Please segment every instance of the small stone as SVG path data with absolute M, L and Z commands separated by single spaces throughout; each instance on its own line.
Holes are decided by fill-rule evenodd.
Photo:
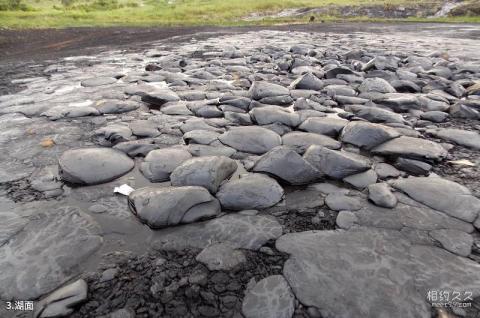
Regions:
M 395 195 L 391 191 L 386 183 L 375 183 L 377 184 L 372 184 L 368 186 L 369 198 L 372 201 L 377 205 L 382 207 L 391 208 L 395 207 L 397 203 L 397 199 Z

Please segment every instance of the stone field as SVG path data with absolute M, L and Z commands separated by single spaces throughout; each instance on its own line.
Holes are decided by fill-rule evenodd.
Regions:
M 261 30 L 162 41 L 148 44 L 137 50 L 108 50 L 95 55 L 66 57 L 45 64 L 38 76 L 13 80 L 17 93 L 0 96 L 0 282 L 0 317 L 243 317 L 252 318 L 333 317 L 479 317 L 480 308 L 480 40 L 423 33 L 353 32 L 349 34 L 313 32 Z M 2 302 L 34 300 L 34 311 L 7 310 Z M 435 299 L 431 293 L 459 294 L 460 299 Z M 132 193 L 114 193 L 114 188 L 126 184 L 133 188 Z M 457 301 L 452 308 L 435 308 L 435 303 Z

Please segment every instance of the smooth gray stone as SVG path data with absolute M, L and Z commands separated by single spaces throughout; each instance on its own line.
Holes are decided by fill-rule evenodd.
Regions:
M 441 160 L 447 156 L 447 152 L 441 145 L 431 141 L 419 138 L 401 136 L 401 137 L 390 140 L 372 149 L 372 153 L 387 156 L 398 156 L 416 159 L 420 159 Z
M 45 298 L 39 301 L 39 302 L 36 306 L 35 317 L 45 318 L 56 317 L 62 317 L 70 315 L 74 310 L 75 306 L 87 300 L 88 285 L 82 278 L 57 290 Z
M 412 94 L 398 93 L 387 93 L 382 97 L 378 99 L 374 99 L 375 103 L 383 105 L 390 108 L 396 112 L 407 112 L 411 110 L 417 109 L 421 109 L 421 105 L 419 100 L 416 96 Z
M 472 107 L 470 107 L 466 105 L 461 102 L 456 103 L 450 107 L 449 112 L 451 117 L 457 118 L 474 119 L 480 119 L 480 111 Z
M 168 102 L 161 107 L 161 111 L 163 114 L 170 115 L 193 115 L 193 112 L 189 110 L 185 103 L 183 102 Z
M 114 149 L 121 151 L 128 155 L 129 157 L 146 156 L 152 151 L 161 147 L 153 142 L 155 141 L 150 139 L 151 140 L 140 139 L 142 140 L 137 140 L 117 143 L 113 148 Z
M 236 150 L 230 147 L 225 146 L 221 145 L 214 145 L 216 146 L 210 145 L 190 144 L 187 146 L 187 150 L 194 156 L 199 156 L 197 157 L 206 156 L 221 156 L 232 157 L 236 152 Z
M 181 99 L 180 98 L 176 93 L 169 89 L 164 89 L 160 90 L 156 90 L 149 92 L 145 92 L 141 98 L 142 101 L 147 103 L 151 105 L 151 106 L 160 107 L 166 103 L 169 102 L 173 102 L 178 101 Z
M 472 235 L 466 233 L 461 231 L 450 229 L 441 229 L 437 230 L 434 230 L 429 233 L 430 236 L 441 244 L 446 250 L 451 252 L 460 256 L 467 257 L 471 254 L 472 248 L 474 241 Z
M 120 151 L 108 148 L 81 148 L 77 149 L 68 150 L 61 155 L 59 159 L 59 172 L 62 179 L 71 183 L 89 185 L 104 183 L 116 179 L 131 170 L 134 166 L 134 161 Z
M 0 299 L 13 299 L 32 300 L 50 292 L 73 277 L 79 274 L 79 266 L 93 253 L 100 247 L 103 241 L 100 226 L 88 215 L 77 208 L 68 206 L 56 209 L 52 209 L 51 205 L 37 201 L 32 205 L 23 205 L 17 208 L 23 213 L 28 213 L 29 209 L 35 214 L 34 218 L 30 218 L 26 224 L 16 222 L 18 231 L 10 235 L 8 241 L 0 246 Z
M 291 105 L 294 101 L 292 97 L 289 95 L 284 95 L 280 96 L 276 96 L 266 97 L 259 100 L 258 102 L 267 105 L 274 105 L 287 106 Z
M 256 163 L 252 170 L 255 172 L 263 172 L 278 178 L 290 184 L 295 185 L 307 184 L 315 181 L 323 175 L 296 152 L 288 147 L 279 146 L 264 154 Z
M 456 144 L 477 150 L 480 150 L 480 134 L 474 131 L 469 131 L 460 129 L 448 128 L 440 128 L 438 129 L 431 129 L 427 130 L 427 133 L 433 135 L 434 137 L 442 139 L 447 141 L 456 143 Z
M 95 106 L 100 113 L 103 114 L 116 114 L 128 112 L 138 109 L 140 106 L 140 104 L 136 102 L 131 101 L 111 100 L 103 100 L 96 104 Z
M 207 156 L 205 157 L 198 157 L 186 160 L 178 166 L 173 171 L 170 176 L 171 182 L 173 186 L 201 186 L 207 189 L 213 194 L 217 192 L 218 188 L 223 181 L 229 178 L 237 170 L 237 163 L 233 160 L 224 156 Z
M 290 112 L 279 106 L 266 106 L 262 107 L 257 107 L 250 111 L 250 115 L 255 122 L 260 125 L 266 125 L 274 123 L 281 123 L 291 127 L 295 127 L 300 124 L 300 120 L 298 115 Z
M 130 140 L 132 136 L 132 132 L 130 128 L 126 125 L 119 123 L 121 124 L 111 124 L 104 127 L 100 128 L 95 131 L 95 137 L 100 140 L 105 141 L 112 144 L 115 144 L 119 142 L 124 142 Z
M 281 144 L 281 137 L 274 132 L 268 129 L 260 127 L 252 127 L 237 127 L 233 128 L 219 136 L 219 140 L 224 144 L 240 151 L 256 154 L 262 154 Z
M 382 78 L 378 78 L 374 77 L 376 78 L 368 78 L 363 81 L 357 89 L 361 92 L 370 92 L 372 91 L 382 93 L 392 93 L 396 92 L 395 88 L 392 87 L 387 81 Z
M 325 77 L 328 79 L 332 79 L 337 77 L 337 75 L 342 74 L 353 74 L 353 71 L 348 68 L 344 67 L 335 67 L 329 70 L 325 73 Z
M 394 178 L 401 176 L 401 172 L 393 166 L 389 164 L 385 163 L 378 163 L 374 165 L 374 170 L 377 174 L 379 178 L 379 179 Z
M 395 207 L 398 201 L 395 195 L 391 191 L 389 187 L 386 183 L 375 183 L 377 184 L 372 184 L 368 186 L 368 192 L 369 196 L 368 197 L 372 202 L 378 206 L 387 208 L 391 208 Z
M 328 176 L 337 179 L 341 179 L 367 170 L 370 168 L 371 164 L 367 158 L 356 154 L 343 151 L 332 150 L 322 146 L 312 145 L 307 150 L 304 155 L 304 159 L 308 161 L 314 167 Z
M 244 253 L 240 250 L 236 249 L 234 245 L 228 242 L 224 242 L 222 243 L 215 243 L 203 249 L 196 257 L 197 261 L 206 265 L 210 271 L 215 271 L 222 270 L 227 271 L 232 269 L 247 261 Z
M 214 131 L 208 130 L 191 130 L 183 135 L 183 139 L 187 145 L 191 143 L 196 144 L 202 144 L 207 145 L 212 143 L 213 141 L 218 140 L 219 133 Z
M 354 112 L 356 116 L 367 120 L 373 123 L 399 123 L 403 124 L 405 121 L 401 115 L 388 110 L 375 107 L 371 107 L 358 105 L 353 105 L 350 107 L 347 105 L 345 109 L 346 111 L 350 111 Z
M 342 193 L 332 193 L 327 195 L 325 199 L 325 203 L 331 210 L 338 211 L 355 211 L 361 209 L 363 205 L 361 200 L 355 197 L 346 195 Z
M 82 86 L 87 87 L 93 87 L 107 85 L 117 82 L 117 79 L 113 77 L 101 76 L 100 77 L 96 77 L 84 80 L 81 83 Z
M 355 213 L 350 211 L 339 211 L 339 212 L 336 219 L 336 224 L 338 228 L 347 230 L 357 225 L 358 221 L 358 219 Z
M 156 137 L 160 135 L 160 131 L 158 129 L 158 125 L 152 121 L 146 120 L 135 120 L 137 121 L 130 122 L 128 125 L 134 135 L 145 138 L 151 138 Z
M 250 114 L 239 113 L 235 112 L 226 111 L 224 114 L 225 119 L 236 125 L 246 125 L 244 126 L 252 125 L 252 120 Z
M 357 95 L 356 91 L 354 89 L 347 85 L 326 85 L 321 91 L 329 96 L 334 97 L 338 95 L 343 96 L 348 96 L 353 97 Z
M 404 192 L 413 199 L 432 208 L 452 216 L 468 222 L 473 222 L 476 218 L 480 211 L 480 200 L 471 194 L 470 190 L 460 184 L 438 177 L 411 177 L 404 179 L 394 180 L 391 185 L 395 188 Z
M 263 81 L 255 81 L 250 88 L 249 93 L 249 97 L 255 100 L 259 100 L 267 97 L 271 97 L 289 95 L 289 91 L 288 88 L 275 84 Z
M 101 114 L 96 108 L 89 106 L 82 106 L 78 107 L 70 106 L 55 106 L 40 114 L 42 116 L 48 117 L 48 119 L 52 120 L 56 120 L 64 118 L 72 118 L 88 116 L 97 116 Z
M 273 275 L 261 280 L 251 289 L 247 291 L 242 304 L 242 313 L 247 318 L 292 318 L 295 308 L 295 299 L 287 282 L 282 275 Z
M 298 190 L 291 192 L 286 193 L 285 198 L 285 203 L 288 211 L 292 211 L 301 213 L 306 212 L 311 212 L 323 206 L 324 204 L 324 199 L 322 195 L 322 192 L 311 187 L 309 187 L 303 190 Z
M 147 187 L 136 190 L 129 195 L 128 202 L 130 210 L 143 222 L 152 228 L 160 228 L 177 225 L 183 223 L 188 223 L 211 217 L 220 213 L 220 209 L 214 205 L 208 204 L 215 200 L 204 187 L 193 186 L 187 186 L 183 187 L 176 187 L 154 188 Z M 206 203 L 208 208 L 201 207 Z M 195 209 L 200 209 L 200 213 Z
M 343 181 L 357 189 L 362 190 L 368 186 L 377 182 L 377 175 L 373 169 L 369 169 L 369 170 L 343 178 Z
M 420 117 L 421 119 L 430 121 L 436 123 L 441 123 L 446 121 L 449 116 L 449 114 L 445 112 L 439 111 L 428 111 L 420 115 Z
M 180 126 L 180 129 L 184 134 L 190 131 L 195 130 L 209 130 L 219 132 L 223 132 L 223 130 L 219 128 L 210 125 L 202 118 L 194 118 L 187 120 L 185 123 Z
M 213 105 L 206 105 L 197 109 L 193 110 L 196 116 L 206 118 L 212 118 L 223 117 L 223 112 L 215 106 Z
M 241 179 L 232 180 L 222 185 L 216 195 L 223 208 L 230 210 L 264 209 L 273 206 L 281 200 L 283 196 L 283 189 L 274 179 L 262 174 L 249 174 L 241 176 Z
M 340 139 L 344 142 L 354 145 L 360 148 L 364 148 L 368 150 L 373 148 L 389 140 L 399 137 L 401 135 L 396 130 L 390 127 L 379 124 L 368 123 L 366 122 L 357 121 L 355 122 L 351 122 L 346 125 L 342 131 Z
M 192 156 L 187 150 L 179 148 L 165 148 L 151 151 L 145 158 L 145 161 L 141 163 L 140 170 L 146 178 L 153 182 L 159 182 L 168 181 L 171 173 L 179 166 L 184 162 L 192 158 Z
M 333 137 L 336 137 L 341 131 L 349 122 L 347 120 L 339 118 L 317 117 L 310 117 L 305 120 L 299 127 L 299 129 L 313 133 L 321 134 Z
M 340 104 L 338 105 L 351 105 L 366 104 L 369 100 L 369 99 L 351 96 L 345 96 L 337 95 L 333 98 Z
M 160 250 L 181 250 L 187 248 L 204 248 L 214 243 L 228 242 L 237 248 L 257 250 L 269 240 L 274 240 L 282 234 L 282 227 L 274 217 L 263 215 L 244 215 L 236 213 L 230 214 L 208 221 L 180 226 L 175 228 L 165 229 L 153 232 L 150 241 L 151 246 L 155 249 Z
M 290 84 L 290 87 L 296 89 L 317 90 L 321 90 L 324 86 L 325 85 L 322 80 L 321 80 L 317 77 L 311 73 L 310 72 L 301 76 L 294 81 Z
M 393 80 L 390 84 L 394 87 L 397 92 L 402 93 L 416 93 L 421 92 L 421 88 L 411 80 L 404 79 L 402 80 Z
M 282 136 L 282 141 L 283 145 L 291 147 L 297 151 L 298 153 L 303 154 L 309 146 L 313 145 L 317 145 L 325 147 L 331 149 L 341 149 L 341 143 L 334 139 L 330 137 L 323 135 L 314 133 L 310 133 L 294 131 L 286 134 Z
M 395 162 L 395 167 L 412 175 L 419 176 L 424 175 L 422 176 L 428 175 L 428 174 L 432 168 L 432 166 L 431 165 L 427 163 L 422 161 L 404 158 L 399 157 Z

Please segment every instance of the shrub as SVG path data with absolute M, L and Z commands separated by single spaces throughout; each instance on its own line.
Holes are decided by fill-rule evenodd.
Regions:
M 7 10 L 16 11 L 28 11 L 29 9 L 27 5 L 21 2 L 23 1 L 20 0 L 0 0 L 0 11 L 9 11 Z

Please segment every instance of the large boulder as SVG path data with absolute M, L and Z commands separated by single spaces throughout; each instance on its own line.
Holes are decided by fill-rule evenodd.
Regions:
M 391 183 L 393 187 L 404 192 L 413 199 L 434 209 L 445 213 L 449 215 L 468 222 L 473 222 L 480 212 L 480 200 L 471 194 L 470 190 L 460 184 L 438 177 L 408 177 L 410 178 L 399 179 Z
M 290 184 L 297 185 L 310 183 L 320 178 L 322 174 L 296 152 L 289 148 L 280 146 L 271 150 L 262 156 L 257 162 L 253 168 L 253 172 L 263 172 L 274 176 Z
M 117 178 L 123 175 L 129 171 L 134 167 L 134 161 L 121 151 L 108 148 L 83 148 L 79 149 L 68 150 L 61 155 L 59 159 L 59 171 L 62 179 L 71 183 L 87 185 L 98 184 L 108 182 Z
M 314 166 L 318 170 L 330 177 L 337 179 L 341 179 L 367 170 L 370 168 L 371 164 L 367 158 L 356 154 L 343 151 L 338 151 L 319 146 L 313 145 L 308 148 L 304 155 L 304 159 Z
M 133 191 L 128 198 L 129 209 L 143 222 L 152 228 L 160 228 L 177 225 L 183 223 L 191 223 L 203 219 L 212 217 L 220 213 L 220 207 L 217 200 L 213 197 L 210 194 L 205 188 L 196 186 L 187 186 L 185 187 L 143 188 Z
M 441 145 L 431 141 L 419 138 L 403 136 L 390 140 L 372 149 L 372 153 L 387 156 L 399 156 L 417 159 L 421 159 L 440 160 L 446 157 L 447 152 Z
M 396 112 L 407 112 L 411 110 L 417 110 L 422 108 L 419 100 L 416 96 L 412 94 L 402 93 L 388 93 L 378 99 L 374 99 L 374 102 L 385 106 L 390 108 Z
M 281 137 L 276 133 L 271 130 L 264 128 L 251 126 L 253 127 L 239 127 L 233 128 L 219 136 L 219 140 L 224 144 L 240 151 L 256 154 L 262 154 L 281 144 Z
M 341 135 L 341 139 L 342 141 L 356 146 L 360 148 L 364 148 L 368 150 L 373 148 L 391 139 L 399 137 L 401 135 L 396 130 L 390 127 L 378 124 L 369 123 L 365 122 L 358 121 L 356 122 L 351 122 L 347 125 L 344 128 Z
M 232 180 L 222 185 L 216 195 L 223 208 L 230 210 L 263 209 L 273 206 L 281 200 L 283 196 L 283 188 L 273 179 L 262 174 L 249 174 L 241 177 L 240 179 Z
M 292 318 L 295 308 L 295 299 L 287 282 L 282 275 L 273 275 L 261 280 L 251 289 L 247 291 L 242 306 L 242 313 L 247 318 Z
M 173 186 L 202 186 L 212 193 L 216 193 L 220 185 L 224 180 L 229 178 L 237 169 L 237 163 L 233 160 L 224 156 L 207 156 L 205 157 L 200 157 L 189 159 L 184 162 L 173 171 L 170 177 Z

